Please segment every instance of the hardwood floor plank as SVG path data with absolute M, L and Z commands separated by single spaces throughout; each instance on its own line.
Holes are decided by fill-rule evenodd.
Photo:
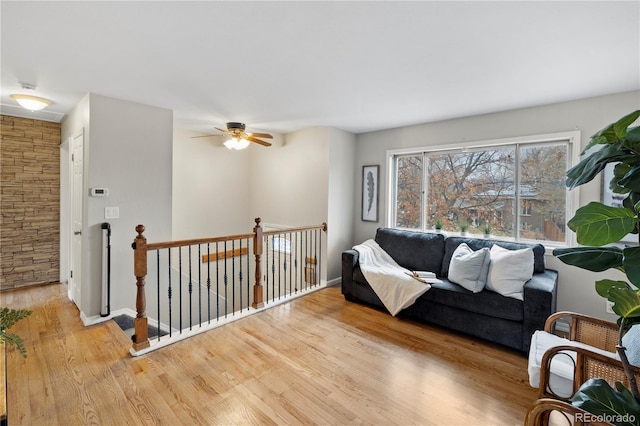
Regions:
M 330 424 L 511 425 L 522 424 L 528 406 L 536 399 L 537 392 L 528 385 L 526 354 L 437 327 L 419 324 L 358 304 L 345 301 L 338 288 L 328 288 L 137 358 L 129 357 L 130 339 L 111 321 L 84 328 L 74 304 L 68 300 L 65 285 L 52 285 L 3 293 L 3 302 L 12 307 L 33 309 L 34 314 L 16 325 L 14 331 L 23 337 L 28 354 L 27 360 L 10 348 L 8 356 L 8 416 L 10 425 L 86 425 L 129 425 Z

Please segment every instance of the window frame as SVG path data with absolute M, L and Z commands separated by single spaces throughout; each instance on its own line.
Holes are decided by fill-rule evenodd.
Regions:
M 579 130 L 565 132 L 496 139 L 437 145 L 415 146 L 417 147 L 386 150 L 386 174 L 385 178 L 387 187 L 384 203 L 385 221 L 385 226 L 394 228 L 396 191 L 397 170 L 395 161 L 397 157 L 415 155 L 452 152 L 464 152 L 483 149 L 499 149 L 500 147 L 530 145 L 558 142 L 568 142 L 567 160 L 568 168 L 573 167 L 580 159 L 580 148 L 581 134 Z M 565 232 L 565 241 L 516 239 L 515 237 L 504 239 L 522 242 L 533 242 L 540 243 L 548 247 L 556 247 L 571 246 L 576 244 L 574 232 Z M 579 191 L 566 189 L 566 217 L 569 218 L 574 216 L 579 204 Z M 423 200 L 426 196 L 427 167 L 423 167 L 423 178 L 422 182 Z M 421 206 L 421 210 L 425 209 L 424 201 Z M 520 160 L 516 158 L 516 162 Z M 424 224 L 420 225 L 424 228 Z

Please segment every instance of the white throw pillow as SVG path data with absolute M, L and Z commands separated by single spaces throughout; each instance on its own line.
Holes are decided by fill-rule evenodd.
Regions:
M 470 291 L 477 293 L 483 290 L 486 284 L 488 271 L 490 260 L 490 252 L 488 248 L 483 248 L 474 252 L 466 243 L 461 243 L 454 252 L 450 263 L 448 277 L 450 281 L 459 285 Z
M 523 288 L 526 282 L 532 278 L 534 267 L 534 256 L 532 248 L 528 248 L 517 250 L 508 250 L 495 244 L 491 247 L 490 254 L 491 263 L 490 261 L 486 288 L 507 297 L 515 298 L 519 300 L 523 300 Z

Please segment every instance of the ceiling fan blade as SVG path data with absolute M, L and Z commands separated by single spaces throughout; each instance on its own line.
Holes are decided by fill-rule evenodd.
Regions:
M 219 135 L 210 134 L 206 135 L 193 136 L 190 138 L 197 138 L 214 137 L 220 137 L 223 135 Z
M 247 136 L 247 138 L 246 139 L 252 142 L 254 142 L 267 147 L 271 146 L 272 144 L 268 142 L 258 139 L 252 136 Z
M 274 137 L 270 134 L 266 133 L 249 133 L 248 135 L 250 136 L 262 138 L 267 138 L 271 139 Z
M 213 127 L 217 130 L 224 133 L 229 133 L 229 131 L 228 130 L 224 130 L 217 127 Z

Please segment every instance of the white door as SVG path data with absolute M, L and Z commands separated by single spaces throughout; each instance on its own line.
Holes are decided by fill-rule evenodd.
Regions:
M 69 295 L 76 305 L 80 308 L 82 283 L 82 248 L 83 202 L 84 195 L 83 180 L 83 162 L 84 132 L 82 131 L 77 136 L 73 137 L 71 145 L 72 161 L 71 204 L 72 225 L 71 226 L 71 270 L 69 278 Z

